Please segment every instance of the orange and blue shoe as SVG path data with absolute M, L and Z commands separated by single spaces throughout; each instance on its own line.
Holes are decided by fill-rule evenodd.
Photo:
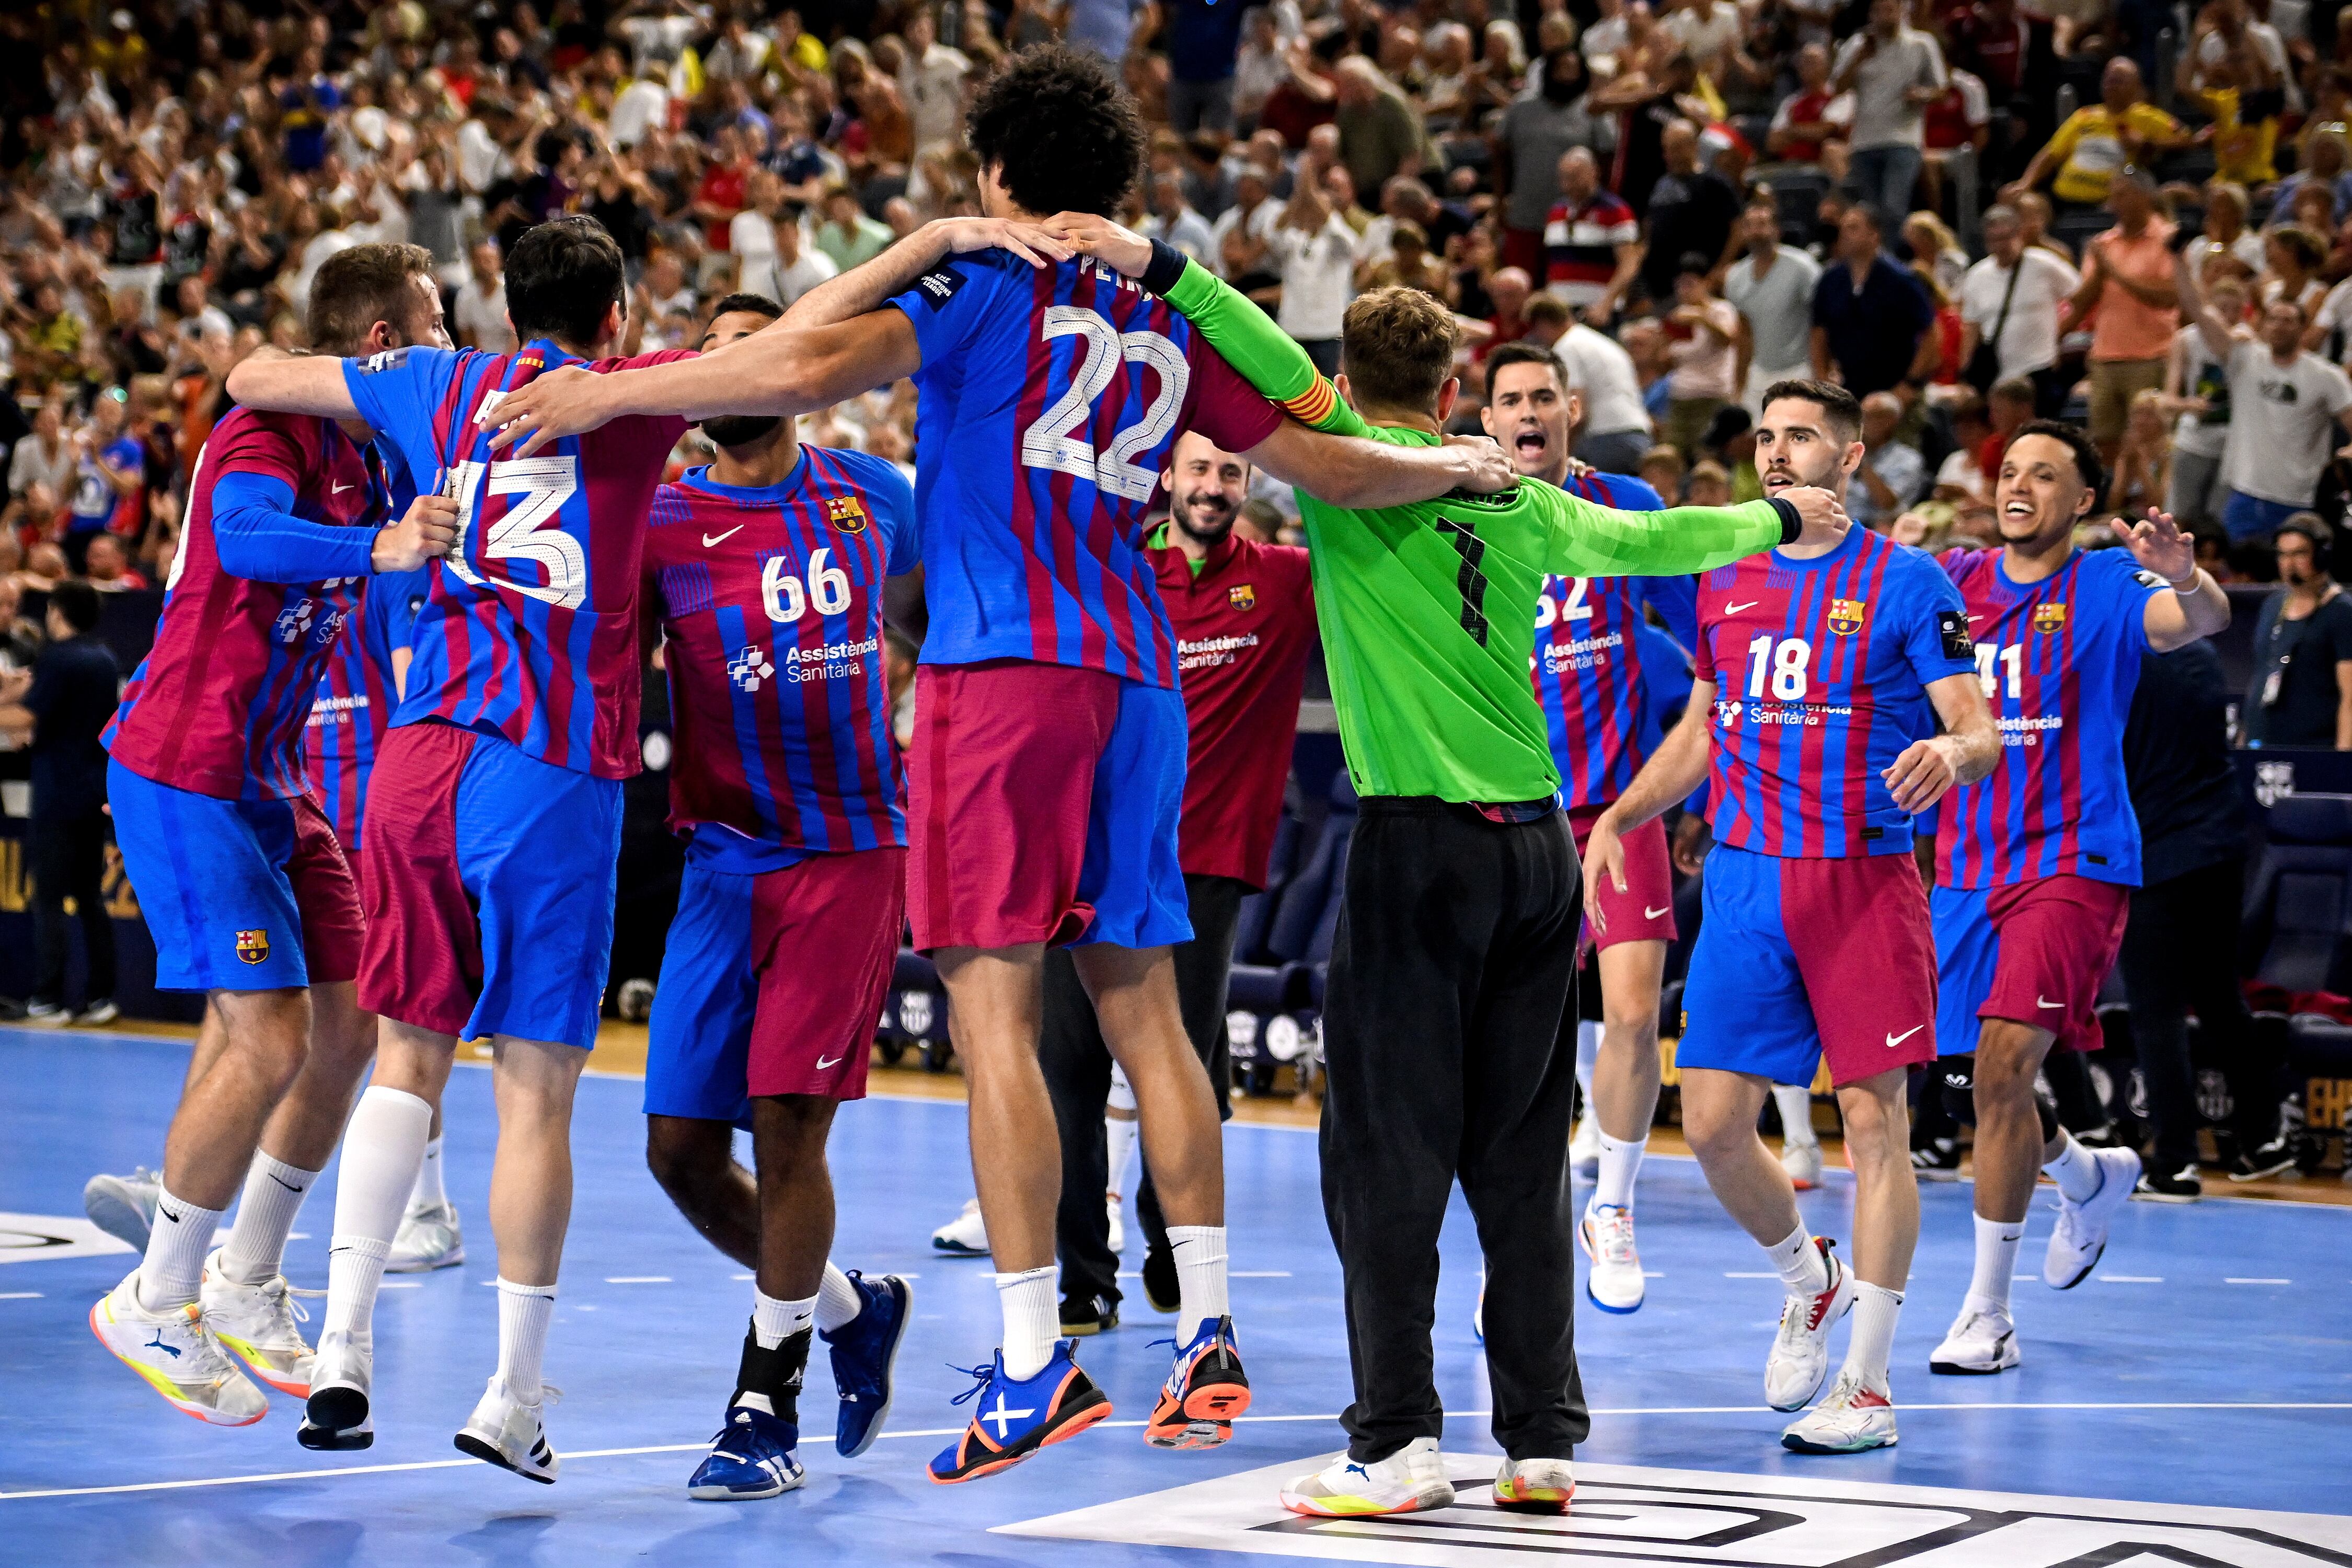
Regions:
M 998 1473 L 1031 1457 L 1045 1447 L 1067 1440 L 1114 1413 L 1109 1398 L 1075 1364 L 1075 1340 L 1058 1340 L 1045 1366 L 1033 1377 L 1015 1381 L 1005 1374 L 1001 1349 L 989 1367 L 959 1368 L 976 1379 L 974 1385 L 951 1402 L 958 1405 L 978 1398 L 978 1407 L 963 1435 L 929 1462 L 928 1474 L 936 1484 L 956 1484 Z
M 1231 1438 L 1233 1419 L 1247 1410 L 1251 1397 L 1247 1378 L 1241 1363 L 1231 1316 L 1202 1320 L 1192 1339 L 1179 1351 L 1144 1433 L 1151 1445 L 1170 1448 L 1200 1448 L 1218 1446 Z

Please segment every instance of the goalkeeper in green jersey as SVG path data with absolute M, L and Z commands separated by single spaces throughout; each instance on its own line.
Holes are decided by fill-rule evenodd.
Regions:
M 1496 1439 L 1507 1454 L 1493 1490 L 1502 1507 L 1564 1512 L 1573 1485 L 1569 1459 L 1590 1428 L 1572 1346 L 1574 1276 L 1568 1164 L 1574 1054 L 1557 1046 L 1573 980 L 1580 879 L 1530 670 L 1538 596 L 1545 577 L 1698 573 L 1788 542 L 1832 542 L 1848 521 L 1828 490 L 1801 490 L 1738 507 L 1619 513 L 1533 483 L 1488 497 L 1454 496 L 1396 510 L 1346 511 L 1300 492 L 1320 626 L 1350 775 L 1360 799 L 1326 990 L 1323 1026 L 1328 1071 L 1321 1147 L 1326 1216 L 1341 1259 L 1355 1398 L 1344 1414 L 1349 1456 L 1283 1491 L 1284 1505 L 1309 1515 L 1363 1516 L 1446 1506 L 1454 1495 L 1437 1449 L 1443 1424 L 1430 1347 L 1442 1217 L 1457 1175 L 1477 1221 L 1489 1277 L 1483 1317 Z M 1362 295 L 1348 310 L 1337 386 L 1254 304 L 1179 253 L 1097 218 L 1063 215 L 1047 226 L 1172 304 L 1261 392 L 1314 426 L 1401 445 L 1435 445 L 1454 405 L 1457 332 L 1451 312 L 1428 294 L 1394 287 Z

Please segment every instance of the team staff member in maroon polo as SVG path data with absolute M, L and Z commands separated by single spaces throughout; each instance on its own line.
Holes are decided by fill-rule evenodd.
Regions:
M 1175 632 L 1189 735 L 1187 779 L 1179 827 L 1180 854 L 1194 937 L 1173 950 L 1175 976 L 1184 1028 L 1208 1069 L 1224 1115 L 1230 1071 L 1224 1021 L 1232 952 L 1241 900 L 1264 887 L 1291 757 L 1307 657 L 1318 636 L 1307 551 L 1263 545 L 1233 532 L 1251 478 L 1248 462 L 1189 432 L 1175 442 L 1163 480 L 1171 500 L 1171 518 L 1150 539 L 1159 590 Z M 1065 1165 L 1057 1223 L 1064 1331 L 1098 1331 L 1116 1323 L 1118 1258 L 1108 1243 L 1105 1113 L 1112 1063 L 1067 952 L 1055 952 L 1047 958 L 1041 1062 L 1055 1108 Z M 1147 1168 L 1137 1205 L 1150 1242 L 1143 1273 L 1147 1298 L 1162 1311 L 1177 1309 L 1178 1278 Z

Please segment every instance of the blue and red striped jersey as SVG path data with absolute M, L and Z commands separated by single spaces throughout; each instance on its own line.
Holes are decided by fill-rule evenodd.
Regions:
M 650 604 L 665 632 L 676 743 L 669 825 L 694 837 L 689 855 L 714 868 L 751 872 L 786 867 L 809 855 L 906 844 L 898 765 L 891 738 L 882 638 L 884 580 L 919 563 L 914 492 L 892 463 L 857 451 L 803 446 L 797 468 L 782 484 L 758 489 L 717 485 L 701 467 L 656 492 L 645 556 Z
M 394 726 L 436 719 L 505 738 L 538 760 L 603 777 L 626 778 L 642 766 L 636 726 L 641 682 L 635 618 L 646 514 L 670 450 L 687 426 L 676 416 L 624 416 L 585 436 L 563 437 L 527 458 L 492 455 L 474 415 L 548 370 L 577 363 L 598 374 L 685 357 L 681 350 L 584 363 L 541 339 L 509 354 L 415 346 L 345 362 L 345 381 L 362 417 L 400 452 L 419 487 L 436 486 L 459 501 L 458 545 L 433 569 L 431 588 L 412 636 L 413 661 Z
M 1144 520 L 1174 437 L 1189 428 L 1235 453 L 1255 447 L 1280 426 L 1282 415 L 1249 385 L 1163 300 L 1086 258 L 1040 270 L 1004 251 L 959 256 L 892 301 L 912 322 L 921 352 L 917 463 L 929 621 L 922 659 L 943 666 L 1004 658 L 1086 668 L 1169 689 L 1179 683 L 1175 642 L 1144 543 Z
M 2141 842 L 2126 780 L 2122 742 L 2147 641 L 2145 620 L 2149 596 L 2166 586 L 2122 548 L 2077 551 L 2051 576 L 2024 586 L 2009 580 L 2000 551 L 1951 550 L 1939 558 L 1964 597 L 1976 662 L 2002 742 L 2000 763 L 1988 779 L 1953 790 L 1945 802 L 1937 847 L 1937 882 L 1971 889 L 2065 873 L 2134 887 L 2141 881 Z
M 1906 747 L 1937 731 L 1927 684 L 1976 668 L 1959 593 L 1930 556 L 1855 526 L 1833 551 L 1811 560 L 1790 560 L 1777 549 L 1704 574 L 1698 597 L 1696 679 L 1716 684 L 1709 795 L 1716 839 L 1737 847 L 1787 858 L 1845 858 L 1908 850 L 1912 819 L 1895 805 L 1882 774 Z
M 1657 742 L 1645 736 L 1646 691 L 1633 632 L 1643 624 L 1645 606 L 1655 606 L 1672 635 L 1687 647 L 1696 640 L 1695 577 L 1593 578 L 1548 577 L 1538 604 L 1537 643 L 1530 660 L 1535 691 L 1545 710 L 1552 754 L 1561 775 L 1563 803 L 1570 808 L 1611 803 L 1622 794 Z M 1595 473 L 1566 481 L 1566 492 L 1618 510 L 1660 510 L 1664 502 L 1652 486 L 1628 476 Z
M 190 792 L 226 799 L 289 798 L 309 788 L 301 735 L 322 668 L 345 619 L 359 606 L 364 576 L 293 584 L 250 580 L 226 570 L 215 525 L 215 492 L 231 476 L 245 476 L 292 492 L 285 512 L 304 521 L 373 530 L 383 521 L 389 495 L 379 466 L 331 419 L 257 412 L 232 408 L 209 435 L 192 474 L 184 524 L 151 651 L 134 673 L 102 741 L 113 758 L 145 778 Z
M 369 582 L 357 614 L 349 618 L 328 659 L 303 732 L 309 770 L 336 837 L 349 855 L 360 847 L 367 783 L 381 740 L 389 728 L 398 697 L 392 665 L 393 649 L 407 647 L 410 631 L 429 586 L 429 572 L 422 568 L 410 572 L 379 574 Z

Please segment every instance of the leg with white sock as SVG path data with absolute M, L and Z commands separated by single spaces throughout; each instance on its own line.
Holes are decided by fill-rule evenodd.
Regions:
M 1818 1135 L 1811 1120 L 1812 1102 L 1811 1086 L 1775 1084 L 1772 1096 L 1782 1127 L 1784 1147 L 1808 1145 L 1818 1146 Z
M 797 1095 L 757 1098 L 752 1101 L 760 1215 L 753 1327 L 740 1370 L 735 1403 L 753 1402 L 753 1407 L 797 1425 L 797 1402 L 824 1284 L 832 1269 L 826 1259 L 835 1236 L 835 1206 L 824 1146 L 838 1102 L 829 1099 Z M 840 1287 L 856 1294 L 843 1276 Z
M 436 1107 L 425 1152 L 408 1205 L 411 1211 L 436 1208 L 445 1205 L 447 1200 L 445 1184 L 443 1160 L 444 1146 L 441 1110 Z
M 286 1239 L 310 1189 L 333 1152 L 374 1051 L 374 1018 L 358 1010 L 353 983 L 318 984 L 310 988 L 309 1046 L 300 1068 L 268 1118 L 247 1175 L 231 1239 L 222 1250 L 222 1268 L 229 1280 L 258 1285 L 280 1273 Z
M 1658 1032 L 1666 943 L 1644 940 L 1603 947 L 1598 954 L 1604 1020 L 1591 1089 L 1601 1131 L 1601 1152 L 1594 1205 L 1632 1208 L 1633 1185 L 1654 1116 L 1662 1082 Z
M 489 1198 L 490 1221 L 499 1250 L 501 1280 L 552 1290 L 558 1276 L 571 1209 L 572 1172 L 570 1132 L 573 1098 L 588 1053 L 572 1046 L 498 1037 L 495 1043 L 494 1096 L 499 1120 L 499 1133 Z M 539 1353 L 509 1347 L 509 1333 L 545 1333 L 546 1317 L 509 1319 L 501 1315 L 501 1365 L 511 1354 L 535 1367 Z
M 1108 1193 L 1123 1197 L 1134 1192 L 1131 1177 L 1140 1133 L 1134 1093 L 1121 1070 L 1114 1063 L 1109 1097 L 1106 1107 L 1105 1128 L 1107 1149 Z

